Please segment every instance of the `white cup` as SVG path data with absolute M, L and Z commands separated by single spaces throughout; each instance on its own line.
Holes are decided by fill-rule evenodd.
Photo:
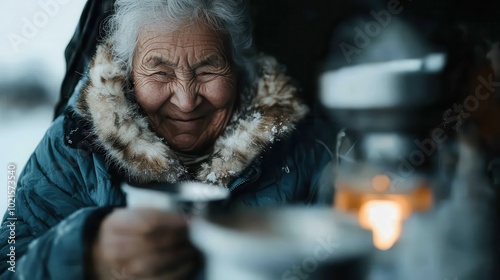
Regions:
M 184 214 L 190 215 L 197 215 L 202 214 L 209 210 L 212 206 L 219 207 L 225 202 L 229 195 L 228 189 L 212 185 L 196 182 L 186 182 L 182 183 L 160 183 L 141 185 L 122 184 L 122 188 L 126 194 L 127 203 L 127 207 L 132 208 L 152 208 Z

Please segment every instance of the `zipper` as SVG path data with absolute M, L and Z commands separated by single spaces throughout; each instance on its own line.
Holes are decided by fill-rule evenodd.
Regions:
M 257 171 L 255 173 L 255 174 L 239 183 L 229 190 L 230 192 L 234 192 L 237 188 L 241 188 L 241 186 L 247 184 L 255 182 L 259 177 L 261 173 L 261 170 L 258 168 L 257 168 L 253 170 Z

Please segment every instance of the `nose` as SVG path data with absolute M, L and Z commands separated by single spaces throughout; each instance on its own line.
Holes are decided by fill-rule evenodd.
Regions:
M 187 82 L 179 81 L 173 87 L 173 94 L 171 98 L 170 97 L 170 102 L 176 106 L 181 112 L 186 113 L 192 112 L 201 102 L 202 98 L 197 91 L 195 86 Z

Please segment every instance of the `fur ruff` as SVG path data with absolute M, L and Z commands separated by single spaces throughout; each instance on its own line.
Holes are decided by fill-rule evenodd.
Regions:
M 108 45 L 100 45 L 93 59 L 88 74 L 88 80 L 77 100 L 75 111 L 90 123 L 98 146 L 104 150 L 107 158 L 122 170 L 130 180 L 142 183 L 157 181 L 179 182 L 186 175 L 187 171 L 167 144 L 150 128 L 147 117 L 142 114 L 138 105 L 127 96 L 127 76 L 125 70 L 115 61 Z M 305 116 L 309 109 L 294 96 L 297 91 L 274 58 L 261 55 L 257 60 L 259 76 L 253 85 L 243 91 L 238 107 L 223 133 L 219 136 L 214 145 L 213 153 L 194 176 L 199 181 L 227 187 L 229 183 L 247 167 L 268 147 L 274 142 L 287 136 L 295 127 L 295 123 Z

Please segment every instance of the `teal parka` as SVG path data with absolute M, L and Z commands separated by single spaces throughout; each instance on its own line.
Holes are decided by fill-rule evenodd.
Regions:
M 332 186 L 328 178 L 332 171 L 329 167 L 332 157 L 326 145 L 314 137 L 310 119 L 306 118 L 307 108 L 295 97 L 296 89 L 273 58 L 261 56 L 257 60 L 258 78 L 247 88 L 241 92 L 237 110 L 223 133 L 215 142 L 213 155 L 194 174 L 188 173 L 168 145 L 150 129 L 146 118 L 128 93 L 126 73 L 113 58 L 107 45 L 99 46 L 86 76 L 80 83 L 64 114 L 55 120 L 34 152 L 19 177 L 15 200 L 15 237 L 11 239 L 10 216 L 6 213 L 0 231 L 1 252 L 0 279 L 86 279 L 88 250 L 96 234 L 99 223 L 113 208 L 127 205 L 120 184 L 125 181 L 146 183 L 153 181 L 178 182 L 192 180 L 214 184 L 231 190 L 230 205 L 242 204 L 253 207 L 299 203 L 310 204 L 318 201 L 318 193 Z M 15 263 L 9 263 L 12 246 L 15 254 Z M 13 264 L 15 272 L 9 271 Z

